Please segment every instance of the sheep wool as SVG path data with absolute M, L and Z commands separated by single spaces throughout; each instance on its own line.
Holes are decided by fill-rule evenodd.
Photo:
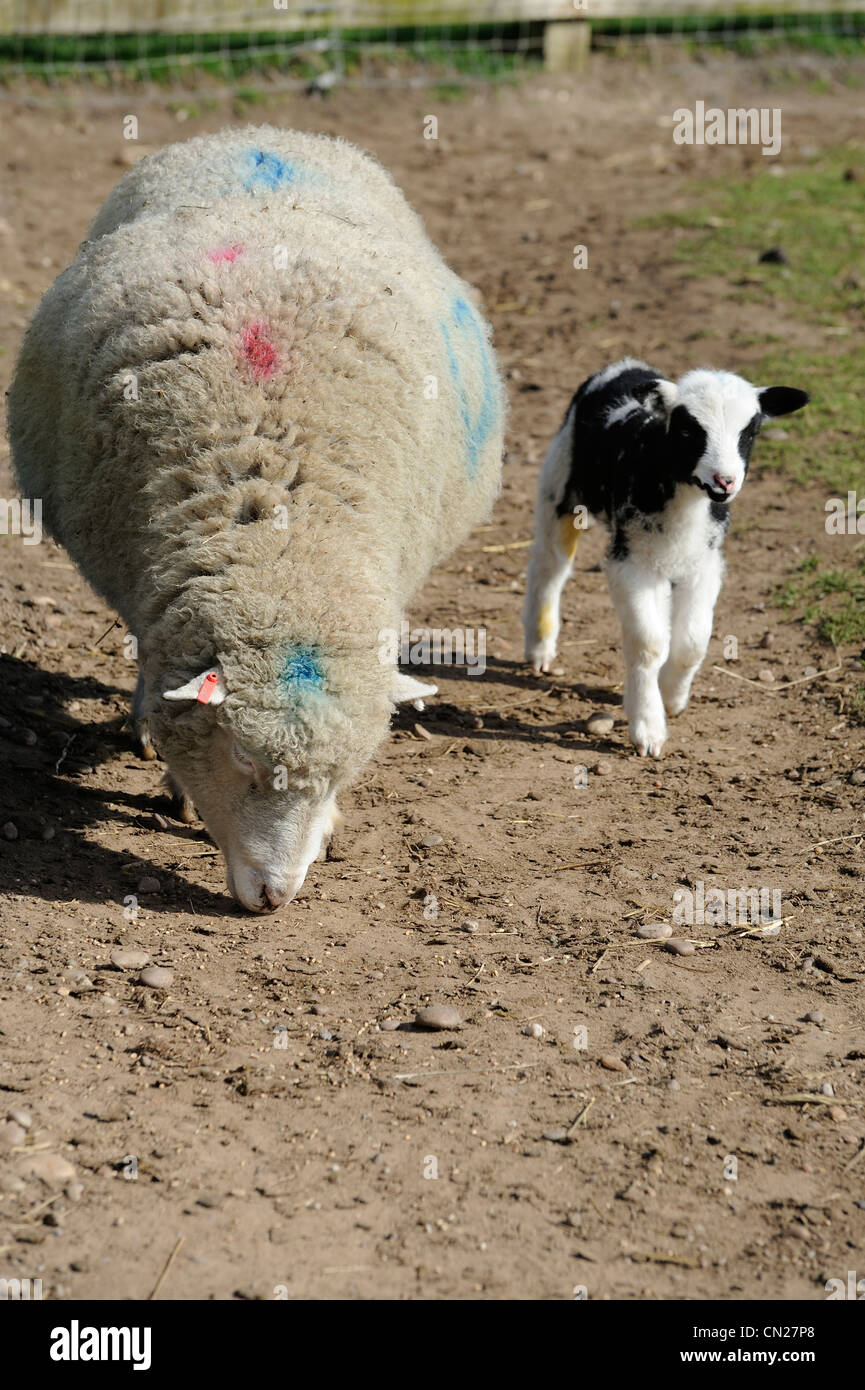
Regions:
M 25 337 L 10 401 L 10 436 L 21 493 L 42 498 L 44 525 L 138 638 L 144 714 L 170 763 L 173 745 L 191 756 L 206 727 L 189 706 L 166 703 L 164 693 L 218 662 L 224 674 L 226 696 L 212 716 L 240 742 L 305 786 L 341 785 L 355 776 L 388 730 L 393 678 L 380 656 L 380 632 L 397 629 L 406 605 L 432 566 L 446 557 L 489 512 L 499 486 L 505 402 L 489 332 L 467 285 L 449 270 L 391 177 L 373 159 L 342 140 L 260 126 L 196 138 L 140 160 L 110 193 L 76 259 L 45 295 Z

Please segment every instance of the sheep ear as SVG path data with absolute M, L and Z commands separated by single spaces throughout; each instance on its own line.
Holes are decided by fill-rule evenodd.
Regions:
M 218 665 L 202 672 L 180 687 L 163 692 L 163 698 L 169 700 L 190 700 L 218 705 L 226 699 L 227 691 L 221 666 Z
M 427 685 L 399 671 L 394 671 L 391 688 L 391 697 L 394 704 L 406 702 L 411 702 L 417 710 L 423 710 L 425 698 L 430 697 L 438 692 L 438 687 L 434 685 Z
M 808 393 L 796 388 L 778 387 L 770 387 L 759 391 L 758 396 L 760 407 L 764 416 L 769 417 L 783 416 L 798 410 L 805 406 L 810 399 Z

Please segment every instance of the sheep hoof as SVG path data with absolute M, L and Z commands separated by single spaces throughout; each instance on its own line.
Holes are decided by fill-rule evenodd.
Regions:
M 152 743 L 148 740 L 141 739 L 139 742 L 138 755 L 142 760 L 151 761 L 157 759 L 158 755 Z

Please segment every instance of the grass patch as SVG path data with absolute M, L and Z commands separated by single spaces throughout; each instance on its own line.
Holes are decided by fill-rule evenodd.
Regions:
M 757 466 L 779 470 L 797 484 L 818 483 L 827 497 L 865 496 L 865 392 L 863 388 L 863 311 L 865 307 L 865 144 L 823 152 L 781 176 L 771 174 L 769 164 L 743 180 L 695 184 L 693 204 L 684 211 L 641 220 L 640 225 L 663 228 L 676 238 L 674 255 L 696 279 L 716 278 L 724 282 L 727 299 L 754 306 L 754 330 L 737 338 L 738 345 L 759 350 L 759 360 L 747 373 L 762 385 L 797 385 L 811 392 L 811 402 L 801 414 L 774 422 L 758 443 Z M 865 643 L 865 547 L 849 536 L 832 567 L 816 556 L 802 562 L 791 579 L 774 590 L 772 601 L 835 647 Z M 788 346 L 776 320 L 778 314 L 807 328 L 807 343 Z M 856 717 L 865 723 L 865 683 L 855 689 Z M 761 253 L 780 247 L 788 263 L 760 263 Z M 772 439 L 773 427 L 790 435 L 785 439 Z
M 816 555 L 801 562 L 793 578 L 776 588 L 772 595 L 772 602 L 815 628 L 820 638 L 836 647 L 865 642 L 865 552 L 858 546 L 859 554 L 846 568 L 827 568 Z
M 759 447 L 759 465 L 783 468 L 797 482 L 817 481 L 839 494 L 864 485 L 863 440 L 865 436 L 865 394 L 862 390 L 863 311 L 865 307 L 865 145 L 825 153 L 780 177 L 770 173 L 770 166 L 743 180 L 701 183 L 694 204 L 686 210 L 639 220 L 635 225 L 659 227 L 677 233 L 675 255 L 698 280 L 716 276 L 726 282 L 727 298 L 771 311 L 779 310 L 811 326 L 809 347 L 787 347 L 777 334 L 762 334 L 767 349 L 756 367 L 762 384 L 796 384 L 811 392 L 811 404 L 789 427 L 798 447 L 763 438 Z M 759 262 L 761 253 L 779 247 L 789 263 L 774 265 Z M 757 335 L 743 341 L 759 342 Z

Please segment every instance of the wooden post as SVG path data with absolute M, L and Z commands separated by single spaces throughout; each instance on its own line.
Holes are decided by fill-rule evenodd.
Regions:
M 591 26 L 586 18 L 575 18 L 569 20 L 549 22 L 544 29 L 543 44 L 545 67 L 549 72 L 583 72 L 588 64 L 591 45 Z

